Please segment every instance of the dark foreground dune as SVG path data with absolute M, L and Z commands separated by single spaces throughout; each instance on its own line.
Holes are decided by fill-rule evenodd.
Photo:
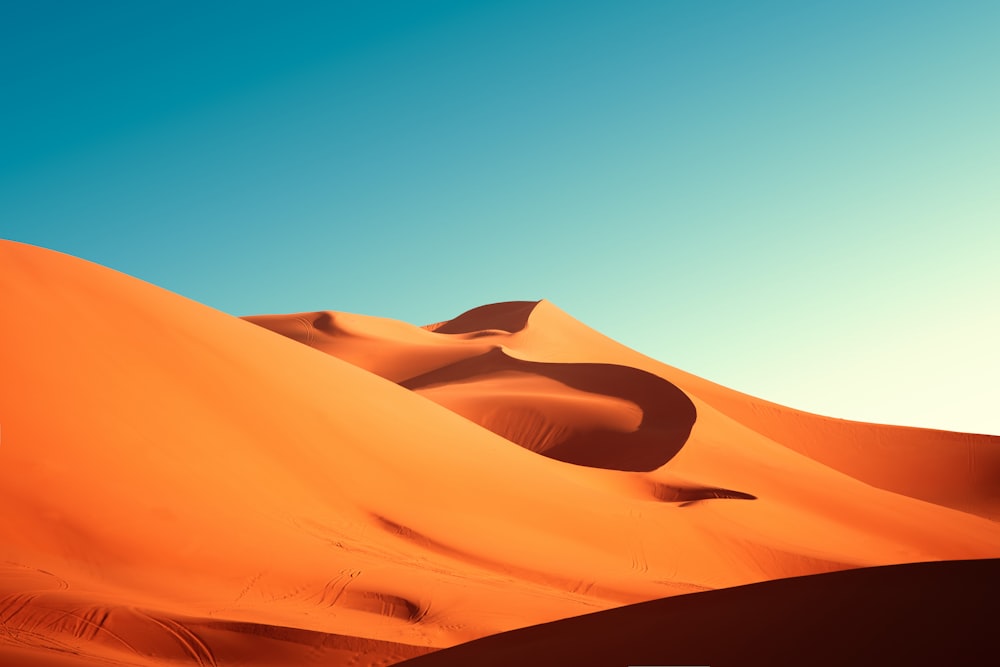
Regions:
M 894 565 L 791 578 L 656 600 L 502 633 L 403 662 L 406 667 L 506 667 L 512 665 L 546 665 L 552 667 L 601 667 L 633 665 L 710 665 L 714 667 L 848 667 L 898 665 L 952 666 L 997 664 L 998 652 L 996 625 L 998 618 L 997 594 L 1000 589 L 1000 559 Z

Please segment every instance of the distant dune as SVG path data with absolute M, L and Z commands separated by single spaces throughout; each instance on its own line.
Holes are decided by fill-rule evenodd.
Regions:
M 604 628 L 658 623 L 688 604 L 692 619 L 718 618 L 723 627 L 745 612 L 756 623 L 794 617 L 791 608 L 813 595 L 809 614 L 826 619 L 844 607 L 826 596 L 870 589 L 873 604 L 920 630 L 923 621 L 894 607 L 893 586 L 918 572 L 971 586 L 997 574 L 993 566 L 948 564 L 937 569 L 883 568 L 812 577 L 851 568 L 1000 557 L 1000 438 L 850 422 L 815 416 L 746 396 L 650 359 L 590 329 L 546 301 L 490 304 L 428 327 L 331 311 L 236 318 L 109 269 L 41 248 L 0 241 L 0 648 L 0 665 L 387 665 L 467 642 L 537 624 L 550 624 L 484 640 L 530 665 L 520 632 L 557 651 L 582 614 Z M 481 664 L 453 662 L 477 643 L 422 658 L 430 664 Z M 758 618 L 748 610 L 773 594 L 782 606 Z M 696 650 L 703 628 L 685 640 Z

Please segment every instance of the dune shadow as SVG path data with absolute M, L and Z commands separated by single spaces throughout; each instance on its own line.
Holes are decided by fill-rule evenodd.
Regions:
M 642 412 L 641 422 L 635 430 L 626 432 L 605 428 L 574 428 L 572 424 L 556 427 L 541 420 L 526 419 L 521 421 L 535 425 L 535 431 L 544 429 L 551 438 L 539 447 L 540 434 L 523 428 L 514 433 L 499 431 L 488 422 L 481 425 L 533 451 L 567 463 L 615 470 L 648 472 L 663 466 L 679 452 L 689 437 L 697 416 L 695 406 L 684 392 L 668 381 L 645 371 L 625 366 L 600 363 L 550 363 L 519 360 L 497 349 L 483 355 L 463 360 L 401 382 L 402 386 L 413 390 L 443 384 L 473 382 L 498 373 L 532 375 L 556 381 L 578 391 L 621 399 L 635 404 Z M 523 408 L 525 415 L 539 415 L 533 404 L 535 398 L 525 396 Z
M 706 500 L 721 499 L 757 500 L 756 495 L 740 491 L 718 487 L 689 485 L 676 485 L 650 481 L 648 490 L 652 499 L 663 502 L 679 503 L 682 508 Z
M 486 305 L 471 309 L 448 321 L 422 327 L 435 333 L 448 334 L 474 333 L 480 331 L 515 333 L 524 329 L 532 312 L 539 302 L 533 301 L 513 301 Z

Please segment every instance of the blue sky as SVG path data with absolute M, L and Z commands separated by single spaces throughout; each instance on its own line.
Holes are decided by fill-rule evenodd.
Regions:
M 1000 4 L 992 2 L 726 2 L 665 0 L 625 2 L 411 2 L 7 2 L 0 13 L 0 235 L 94 260 L 233 314 L 335 309 L 426 323 L 493 301 L 546 298 L 600 331 L 667 363 L 763 398 L 837 417 L 1000 434 L 1000 298 L 1000 39 Z

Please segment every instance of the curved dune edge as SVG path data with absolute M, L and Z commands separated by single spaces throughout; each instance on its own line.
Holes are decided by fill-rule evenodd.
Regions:
M 695 406 L 682 391 L 666 380 L 634 368 L 608 364 L 568 364 L 535 362 L 518 359 L 498 348 L 484 354 L 468 358 L 406 380 L 400 384 L 530 450 L 564 462 L 609 469 L 648 472 L 663 466 L 683 448 L 697 417 Z
M 509 665 L 551 665 L 555 667 L 605 667 L 609 665 L 710 665 L 714 667 L 797 667 L 803 665 L 823 667 L 902 665 L 926 666 L 976 664 L 995 653 L 995 588 L 986 584 L 1000 580 L 1000 559 L 894 565 L 799 577 L 656 600 L 503 633 L 399 663 L 408 667 L 505 667 Z

